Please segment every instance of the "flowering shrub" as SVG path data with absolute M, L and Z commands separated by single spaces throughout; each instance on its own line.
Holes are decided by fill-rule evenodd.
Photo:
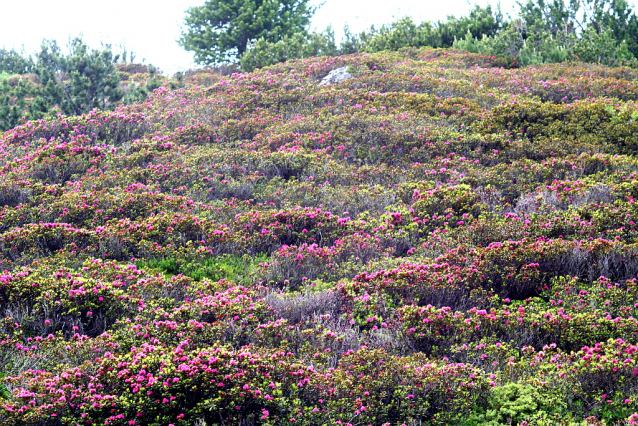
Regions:
M 289 61 L 251 73 L 188 74 L 185 88 L 158 87 L 145 102 L 79 116 L 27 122 L 0 135 L 0 423 L 10 425 L 232 425 L 241 424 L 362 425 L 441 424 L 596 425 L 638 422 L 638 248 L 638 162 L 635 158 L 636 73 L 628 69 L 576 64 L 513 69 L 499 68 L 499 59 L 451 50 L 410 50 Z M 330 70 L 347 65 L 354 78 L 331 86 L 317 85 Z

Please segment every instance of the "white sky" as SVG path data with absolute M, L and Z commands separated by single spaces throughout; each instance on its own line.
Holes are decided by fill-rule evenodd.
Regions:
M 88 45 L 96 48 L 103 42 L 115 45 L 124 44 L 128 50 L 137 53 L 136 62 L 145 61 L 157 66 L 168 74 L 195 67 L 191 53 L 184 50 L 175 41 L 180 37 L 186 8 L 204 4 L 205 0 L 0 0 L 0 47 L 20 49 L 23 45 L 28 54 L 37 51 L 43 38 L 57 40 L 60 45 L 65 46 L 70 37 L 81 35 Z M 447 15 L 464 16 L 473 4 L 496 5 L 499 0 L 397 0 L 325 0 L 324 5 L 314 14 L 311 29 L 322 30 L 331 24 L 339 41 L 346 22 L 354 34 L 375 25 L 387 24 L 409 15 L 417 22 L 424 20 L 443 20 Z M 501 0 L 501 9 L 505 14 L 514 12 L 515 0 Z M 322 0 L 311 0 L 311 4 L 320 4 Z M 630 0 L 631 5 L 638 0 Z

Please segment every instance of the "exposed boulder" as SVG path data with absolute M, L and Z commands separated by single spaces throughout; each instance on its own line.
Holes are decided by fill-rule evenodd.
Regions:
M 319 85 L 325 85 L 337 83 L 354 77 L 348 73 L 348 67 L 342 67 L 333 70 L 327 75 L 322 79 Z

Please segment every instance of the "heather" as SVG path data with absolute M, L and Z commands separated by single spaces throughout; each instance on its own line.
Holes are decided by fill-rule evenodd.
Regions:
M 79 115 L 32 120 L 4 132 L 0 141 L 0 419 L 6 425 L 509 425 L 629 425 L 638 423 L 638 248 L 637 71 L 575 62 L 510 69 L 508 60 L 454 50 L 424 48 L 295 60 L 247 73 L 192 72 L 182 78 L 186 88 L 161 84 L 144 101 Z M 317 85 L 331 70 L 346 66 L 354 78 L 332 85 Z M 119 67 L 131 84 L 144 79 L 133 65 Z

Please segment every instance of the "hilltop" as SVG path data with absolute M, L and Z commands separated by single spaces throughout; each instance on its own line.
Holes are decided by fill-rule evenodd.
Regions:
M 451 50 L 427 48 L 296 60 L 247 73 L 201 77 L 201 84 L 173 90 L 161 85 L 143 102 L 78 116 L 29 121 L 0 136 L 0 364 L 1 381 L 0 421 L 4 425 L 311 425 L 452 424 L 601 425 L 638 423 L 638 235 L 636 198 L 638 194 L 638 70 L 571 62 L 520 68 L 496 57 Z M 346 66 L 353 78 L 327 87 L 317 84 L 332 70 Z

